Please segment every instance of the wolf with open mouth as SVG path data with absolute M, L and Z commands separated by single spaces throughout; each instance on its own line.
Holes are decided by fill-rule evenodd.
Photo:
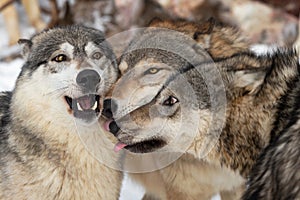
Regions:
M 0 94 L 0 101 L 1 105 L 0 112 L 0 199 L 118 199 L 121 185 L 121 173 L 102 164 L 89 152 L 82 140 L 92 140 L 99 146 L 100 155 L 106 155 L 105 148 L 102 143 L 105 132 L 100 130 L 98 121 L 102 108 L 103 97 L 118 77 L 118 71 L 114 54 L 110 46 L 104 38 L 103 33 L 95 29 L 76 25 L 77 26 L 60 27 L 46 30 L 34 36 L 29 40 L 19 40 L 24 45 L 23 52 L 25 59 L 25 63 L 17 80 L 15 88 L 12 92 L 4 92 Z
M 158 152 L 165 152 L 170 154 L 174 152 L 182 152 L 182 157 L 167 166 L 160 166 L 157 171 L 130 175 L 144 186 L 146 190 L 145 199 L 210 199 L 215 193 L 221 193 L 222 199 L 240 199 L 246 181 L 251 169 L 263 148 L 268 144 L 271 137 L 271 132 L 277 117 L 277 107 L 281 99 L 289 89 L 286 85 L 289 79 L 294 79 L 298 76 L 297 65 L 297 54 L 292 50 L 282 50 L 267 56 L 259 56 L 250 51 L 246 43 L 242 43 L 232 29 L 212 24 L 206 29 L 197 23 L 164 21 L 156 23 L 154 27 L 165 28 L 176 30 L 185 35 L 174 34 L 169 30 L 154 29 L 150 27 L 134 39 L 123 56 L 119 66 L 122 75 L 115 85 L 110 99 L 105 100 L 104 114 L 113 118 L 106 123 L 105 128 L 113 133 L 119 140 L 115 147 L 116 152 L 125 149 L 135 153 L 152 154 Z M 144 168 L 153 163 L 136 163 Z M 152 162 L 158 165 L 161 160 L 154 157 Z M 207 58 L 201 47 L 208 52 L 212 59 Z M 283 74 L 284 78 L 277 79 L 277 74 Z M 210 73 L 216 68 L 219 73 Z M 133 163 L 128 163 L 129 167 L 135 167 Z M 183 40 L 184 36 L 191 38 Z M 156 180 L 154 184 L 151 180 Z

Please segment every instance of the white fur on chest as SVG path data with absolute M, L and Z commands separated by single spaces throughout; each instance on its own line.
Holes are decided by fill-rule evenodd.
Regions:
M 216 166 L 200 161 L 192 160 L 194 161 L 178 160 L 173 164 L 166 168 L 161 171 L 162 175 L 166 181 L 170 183 L 179 190 L 187 194 L 192 194 L 196 196 L 203 194 L 210 194 L 212 195 L 225 190 L 231 190 L 240 186 L 244 183 L 244 179 L 239 175 L 231 170 L 224 167 Z M 172 179 L 174 181 L 169 181 Z

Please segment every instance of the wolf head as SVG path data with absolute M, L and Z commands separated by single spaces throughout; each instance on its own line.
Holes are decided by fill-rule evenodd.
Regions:
M 184 20 L 162 20 L 155 18 L 157 19 L 153 19 L 149 25 L 149 27 L 161 28 L 165 28 L 181 32 L 193 39 L 201 49 L 206 51 L 212 58 L 228 57 L 238 52 L 243 52 L 249 47 L 249 43 L 245 38 L 241 36 L 240 32 L 235 28 L 223 25 L 212 18 L 207 21 L 203 22 L 192 22 Z
M 183 31 L 177 32 L 170 30 L 149 28 L 136 38 L 132 42 L 123 56 L 119 67 L 123 75 L 117 82 L 113 90 L 111 99 L 106 100 L 104 104 L 108 106 L 113 116 L 114 121 L 108 121 L 105 128 L 111 131 L 120 141 L 116 146 L 116 150 L 125 148 L 133 152 L 145 153 L 164 148 L 168 151 L 186 151 L 193 142 L 200 143 L 204 152 L 216 141 L 226 120 L 226 106 L 236 99 L 255 93 L 257 89 L 263 80 L 265 70 L 264 65 L 256 60 L 247 57 L 250 53 L 245 46 L 241 54 L 240 48 L 232 48 L 228 57 L 222 57 L 221 52 L 213 51 L 219 47 L 215 41 L 206 48 L 215 53 L 208 53 L 200 48 L 206 41 L 193 37 L 194 34 L 187 34 Z M 219 45 L 223 46 L 222 41 Z
M 102 100 L 104 95 L 116 80 L 118 76 L 118 71 L 114 55 L 112 49 L 105 40 L 102 32 L 94 29 L 81 26 L 71 26 L 62 28 L 56 28 L 44 31 L 34 36 L 29 40 L 20 40 L 19 43 L 23 44 L 23 54 L 26 60 L 18 79 L 15 90 L 14 98 L 17 106 L 22 102 L 24 106 L 20 111 L 32 116 L 43 113 L 47 113 L 58 120 L 66 122 L 76 120 L 87 124 L 95 122 L 99 115 L 102 109 Z

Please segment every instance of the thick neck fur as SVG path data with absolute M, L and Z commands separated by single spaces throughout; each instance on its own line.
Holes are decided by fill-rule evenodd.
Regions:
M 286 102 L 296 89 L 297 84 L 299 84 L 299 67 L 297 54 L 292 50 L 288 51 L 278 51 L 272 55 L 264 56 L 258 58 L 262 63 L 270 65 L 261 67 L 267 67 L 268 69 L 263 82 L 257 93 L 253 95 L 247 95 L 230 102 L 226 127 L 222 133 L 219 145 L 218 150 L 222 155 L 220 161 L 224 164 L 235 170 L 238 169 L 244 176 L 248 174 L 251 167 L 262 149 L 269 143 L 272 131 L 278 133 L 285 125 L 286 118 L 289 114 L 292 108 L 290 104 Z M 283 117 L 282 109 L 285 112 Z
M 27 102 L 19 103 L 20 97 L 16 88 L 13 96 L 10 108 L 11 110 L 11 122 L 9 130 L 8 147 L 11 148 L 10 155 L 15 158 L 7 164 L 9 169 L 15 172 L 10 176 L 8 182 L 11 187 L 7 192 L 7 196 L 17 199 L 117 199 L 119 193 L 121 181 L 121 173 L 115 170 L 105 166 L 93 156 L 89 150 L 83 145 L 84 136 L 94 142 L 99 142 L 99 131 L 98 126 L 76 127 L 75 122 L 67 119 L 63 120 L 59 118 L 63 115 L 53 113 L 46 107 L 42 110 L 34 110 L 42 108 L 38 105 L 34 106 Z M 114 152 L 104 147 L 91 152 L 109 157 L 112 163 L 118 159 L 110 156 Z M 81 139 L 76 131 L 83 133 Z M 110 180 L 114 184 L 118 184 L 111 188 Z M 107 145 L 98 143 L 100 147 Z M 23 188 L 21 193 L 17 188 Z M 88 140 L 86 145 L 90 144 Z M 109 159 L 104 157 L 100 159 Z
M 298 99 L 294 98 L 299 94 L 300 71 L 299 60 L 296 50 L 284 50 L 275 53 L 272 57 L 272 64 L 270 69 L 266 76 L 265 81 L 258 96 L 257 102 L 270 102 L 272 106 L 275 103 L 276 109 L 275 120 L 273 123 L 273 129 L 271 133 L 271 140 L 273 140 L 277 135 L 280 132 L 285 128 L 292 119 L 291 118 L 294 114 L 298 105 Z

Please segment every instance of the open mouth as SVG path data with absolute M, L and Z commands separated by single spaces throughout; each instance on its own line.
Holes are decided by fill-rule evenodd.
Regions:
M 117 152 L 124 148 L 132 152 L 137 153 L 149 153 L 161 148 L 166 145 L 166 143 L 163 139 L 159 138 L 152 138 L 154 139 L 150 139 L 142 141 L 137 143 L 129 144 L 128 145 L 124 143 L 120 142 L 117 143 L 114 148 L 115 152 Z
M 95 94 L 87 94 L 89 95 L 85 95 L 78 98 L 73 98 L 66 96 L 65 95 L 65 100 L 69 106 L 69 107 L 73 113 L 74 117 L 82 119 L 85 121 L 90 121 L 95 118 L 99 116 L 100 110 L 100 103 L 99 105 L 100 96 Z
M 168 143 L 161 137 L 151 137 L 153 138 L 146 139 L 142 141 L 134 143 L 126 142 L 123 140 L 125 142 L 120 141 L 115 145 L 114 150 L 115 152 L 119 152 L 120 150 L 124 148 L 132 152 L 137 153 L 149 153 L 161 148 L 165 146 Z M 111 120 L 106 121 L 103 126 L 104 130 L 111 132 L 114 136 L 118 138 L 118 135 L 120 135 L 122 131 L 120 129 L 115 121 L 111 119 Z

